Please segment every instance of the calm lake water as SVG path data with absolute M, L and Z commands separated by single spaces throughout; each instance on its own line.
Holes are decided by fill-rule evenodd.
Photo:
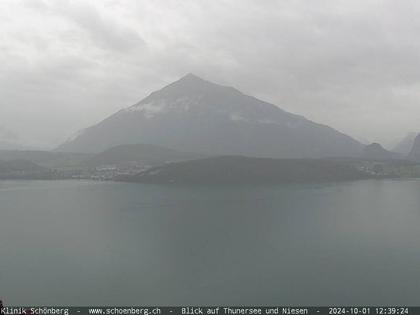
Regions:
M 65 305 L 216 305 L 265 304 L 274 305 L 385 304 L 420 305 L 420 181 L 400 181 L 384 180 L 315 185 L 293 185 L 261 187 L 182 187 L 104 182 L 60 181 L 0 181 L 0 297 L 6 304 Z

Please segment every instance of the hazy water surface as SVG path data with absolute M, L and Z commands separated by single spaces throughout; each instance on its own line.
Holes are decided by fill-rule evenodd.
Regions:
M 397 304 L 420 305 L 420 181 L 362 181 L 336 184 L 254 187 L 183 187 L 101 182 L 61 181 L 14 181 L 0 182 L 0 298 L 7 304 L 110 305 L 251 304 L 284 304 L 315 305 L 340 304 Z

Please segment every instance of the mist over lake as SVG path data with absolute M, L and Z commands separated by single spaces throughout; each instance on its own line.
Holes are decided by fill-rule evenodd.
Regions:
M 244 186 L 183 186 L 83 181 L 0 181 L 0 296 L 8 305 L 192 305 L 340 305 L 419 305 L 420 279 L 420 209 L 420 180 L 366 180 L 341 183 Z

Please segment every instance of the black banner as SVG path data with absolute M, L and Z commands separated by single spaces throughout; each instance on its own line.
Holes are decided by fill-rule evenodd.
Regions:
M 298 307 L 282 306 L 260 307 L 247 306 L 247 307 L 238 306 L 188 307 L 149 307 L 129 306 L 123 307 L 101 306 L 79 307 L 53 306 L 27 306 L 23 307 L 9 306 L 2 306 L 0 314 L 5 315 L 33 314 L 40 315 L 141 315 L 307 315 L 390 315 L 420 315 L 420 307 L 406 307 L 398 306 L 392 307 L 388 306 L 384 307 L 378 306 L 348 306 L 342 307 L 338 306 L 330 307 Z

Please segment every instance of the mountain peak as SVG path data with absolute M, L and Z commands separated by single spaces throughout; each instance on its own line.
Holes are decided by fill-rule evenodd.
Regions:
M 234 88 L 217 84 L 204 79 L 192 73 L 188 73 L 176 81 L 171 83 L 163 88 L 152 93 L 149 96 L 133 106 L 134 108 L 145 103 L 154 103 L 161 100 L 170 101 L 172 105 L 182 98 L 182 99 L 189 98 L 193 99 L 202 98 L 206 96 L 215 97 L 217 96 L 225 98 L 227 93 L 229 95 L 235 94 L 234 95 L 242 94 Z
M 192 73 L 188 73 L 176 81 L 168 85 L 162 89 L 160 91 L 177 89 L 180 92 L 204 92 L 213 93 L 217 90 L 227 92 L 229 93 L 242 94 L 242 93 L 233 87 L 220 84 L 202 78 Z
M 200 77 L 192 73 L 187 74 L 171 84 L 169 84 L 166 88 L 170 87 L 183 88 L 187 88 L 194 89 L 199 88 L 222 87 L 221 85 L 211 82 Z
M 174 85 L 185 84 L 195 85 L 198 84 L 206 84 L 217 85 L 204 79 L 192 73 L 188 73 L 176 81 L 169 85 L 170 86 L 174 84 Z
M 372 143 L 366 146 L 367 148 L 371 148 L 376 149 L 385 150 L 381 144 L 376 142 L 375 142 L 373 143 Z
M 196 75 L 192 73 L 187 73 L 187 74 L 183 76 L 180 80 L 200 80 L 204 81 L 203 79 Z

